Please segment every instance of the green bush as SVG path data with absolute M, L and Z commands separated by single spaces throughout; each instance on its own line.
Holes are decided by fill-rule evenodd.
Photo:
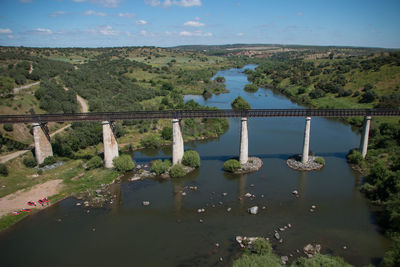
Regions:
M 249 255 L 245 254 L 238 259 L 234 261 L 233 266 L 234 267 L 262 267 L 266 266 L 271 267 L 281 267 L 281 261 L 276 255 L 272 254 L 267 254 L 263 255 L 253 254 Z
M 363 161 L 364 160 L 361 153 L 357 150 L 359 149 L 353 149 L 351 150 L 350 150 L 346 157 L 347 161 L 352 164 L 360 165 Z
M 42 167 L 56 163 L 56 160 L 54 156 L 49 156 L 45 158 L 43 162 L 43 163 L 40 164 L 39 167 Z
M 192 150 L 188 150 L 184 152 L 184 155 L 182 160 L 182 164 L 186 165 L 187 166 L 196 168 L 200 167 L 200 157 L 198 153 L 196 151 Z
M 162 143 L 161 139 L 157 136 L 155 135 L 149 135 L 143 138 L 142 138 L 140 142 L 142 146 L 144 146 L 146 148 L 152 148 L 156 149 L 160 147 L 161 147 Z
M 224 170 L 230 172 L 234 172 L 239 169 L 241 168 L 241 166 L 240 162 L 234 159 L 230 159 L 230 160 L 225 161 L 224 166 L 223 165 Z
M 314 162 L 319 163 L 317 164 L 325 165 L 325 161 L 324 158 L 320 157 L 315 157 Z
M 4 176 L 8 176 L 8 170 L 6 165 L 4 164 L 0 164 L 0 175 Z
M 30 168 L 34 168 L 37 164 L 37 162 L 35 158 L 31 156 L 29 157 L 27 157 L 23 159 L 23 163 L 26 167 Z
M 351 267 L 353 266 L 345 262 L 342 258 L 338 257 L 334 257 L 329 255 L 317 254 L 314 257 L 310 258 L 300 257 L 289 266 L 294 267 L 315 267 L 320 266 L 339 267 Z
M 186 175 L 186 172 L 184 166 L 181 164 L 175 164 L 177 165 L 173 165 L 170 170 L 170 176 L 173 177 L 182 177 Z
M 92 157 L 86 164 L 87 166 L 87 170 L 88 168 L 89 170 L 99 168 L 103 166 L 103 162 L 102 158 L 98 156 L 96 156 Z
M 246 101 L 240 96 L 239 95 L 236 99 L 235 98 L 231 104 L 231 105 L 234 110 L 247 110 L 251 108 L 250 104 Z
M 226 81 L 225 77 L 221 76 L 217 76 L 215 79 L 216 82 L 222 83 Z
M 172 133 L 172 128 L 168 126 L 167 126 L 163 128 L 161 134 L 162 138 L 165 140 L 172 140 L 172 136 L 173 132 Z
M 120 172 L 124 172 L 132 170 L 135 166 L 135 164 L 133 161 L 131 156 L 126 154 L 113 158 L 113 164 L 115 169 Z
M 385 253 L 382 261 L 380 266 L 383 267 L 389 267 L 396 266 L 400 266 L 400 233 L 399 235 L 398 233 L 393 236 L 392 237 L 392 243 L 390 249 Z
M 257 85 L 253 84 L 246 84 L 244 90 L 247 92 L 254 93 L 258 91 L 259 87 Z
M 262 255 L 271 253 L 272 251 L 272 247 L 270 243 L 263 238 L 257 238 L 252 244 L 252 251 L 258 254 L 262 254 Z
M 159 159 L 160 160 L 156 160 L 151 163 L 151 171 L 157 173 L 155 174 L 160 175 L 163 173 L 167 172 L 169 168 L 172 164 L 170 160 L 165 160 L 163 161 Z
M 13 125 L 11 124 L 4 124 L 3 127 L 4 130 L 8 132 L 14 131 L 13 130 Z

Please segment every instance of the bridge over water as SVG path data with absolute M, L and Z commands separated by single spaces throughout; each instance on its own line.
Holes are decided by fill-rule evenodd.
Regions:
M 240 141 L 240 148 L 239 159 L 241 164 L 248 162 L 248 118 L 255 117 L 306 117 L 302 158 L 302 162 L 308 162 L 311 117 L 351 117 L 360 116 L 364 117 L 364 123 L 359 150 L 364 158 L 367 153 L 369 130 L 372 116 L 400 116 L 400 110 L 394 109 L 253 109 L 237 111 L 238 110 L 223 110 L 212 109 L 210 110 L 181 110 L 147 111 L 109 112 L 75 113 L 71 114 L 43 114 L 21 115 L 0 115 L 0 123 L 32 123 L 34 139 L 36 160 L 39 164 L 43 162 L 46 157 L 53 155 L 47 124 L 49 122 L 99 121 L 101 121 L 103 126 L 104 161 L 105 167 L 109 168 L 113 167 L 112 159 L 119 155 L 117 141 L 114 132 L 114 122 L 118 120 L 166 119 L 171 119 L 173 128 L 172 157 L 173 164 L 181 163 L 184 151 L 182 132 L 180 121 L 186 118 L 227 118 L 236 117 L 241 118 Z

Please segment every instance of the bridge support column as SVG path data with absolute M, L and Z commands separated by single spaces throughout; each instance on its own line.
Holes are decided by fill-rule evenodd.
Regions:
M 363 158 L 365 158 L 367 153 L 368 146 L 369 132 L 370 128 L 371 116 L 367 116 L 364 118 L 363 131 L 361 137 L 360 143 L 359 150 L 361 153 Z
M 244 117 L 241 118 L 241 123 L 240 142 L 240 151 L 239 158 L 240 164 L 244 164 L 248 162 L 248 119 Z
M 304 163 L 308 162 L 309 158 L 309 150 L 310 132 L 310 125 L 311 117 L 306 117 L 305 129 L 304 136 L 303 148 L 302 159 L 302 163 Z
M 184 151 L 184 146 L 182 134 L 182 131 L 179 119 L 172 119 L 173 138 L 172 147 L 172 164 L 174 165 L 180 163 L 181 163 L 183 157 Z
M 33 130 L 34 143 L 35 151 L 35 155 L 37 163 L 39 164 L 43 163 L 43 162 L 46 157 L 53 156 L 52 146 L 51 146 L 49 133 L 48 132 L 47 124 L 45 123 L 34 123 L 32 124 Z
M 114 168 L 113 161 L 114 158 L 119 156 L 118 145 L 113 129 L 113 122 L 108 121 L 104 121 L 102 122 L 103 134 L 104 156 L 104 166 L 107 168 Z

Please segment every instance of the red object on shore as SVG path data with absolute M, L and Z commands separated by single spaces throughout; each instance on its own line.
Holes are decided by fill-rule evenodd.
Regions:
M 27 212 L 31 212 L 31 209 L 27 209 L 25 208 L 23 209 L 22 210 L 22 211 Z
M 36 206 L 36 203 L 32 201 L 27 202 L 27 204 L 31 206 Z
M 39 199 L 41 200 L 38 200 L 39 204 L 43 205 L 44 201 L 43 203 L 43 200 Z
M 9 214 L 11 215 L 18 215 L 22 212 L 16 211 L 14 211 Z

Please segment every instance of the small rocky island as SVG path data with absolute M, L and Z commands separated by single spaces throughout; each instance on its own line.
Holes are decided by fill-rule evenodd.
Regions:
M 301 155 L 295 155 L 291 157 L 286 162 L 289 167 L 296 170 L 306 171 L 319 170 L 323 168 L 325 164 L 325 160 L 321 157 L 313 156 L 309 156 L 307 161 L 303 164 Z
M 263 162 L 260 158 L 256 157 L 249 157 L 247 162 L 243 164 L 241 164 L 241 168 L 237 169 L 234 173 L 240 174 L 253 172 L 257 171 L 262 167 L 263 163 Z

